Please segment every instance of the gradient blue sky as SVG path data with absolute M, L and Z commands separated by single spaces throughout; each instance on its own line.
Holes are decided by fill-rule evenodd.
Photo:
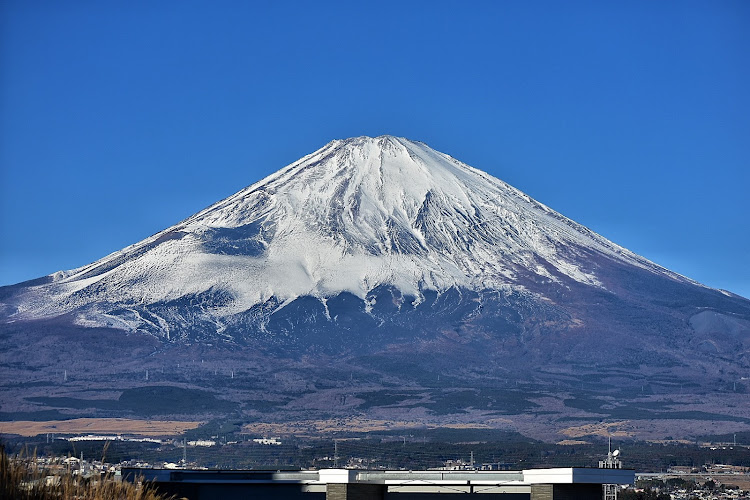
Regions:
M 86 264 L 165 228 L 339 137 L 390 134 L 416 139 L 503 179 L 549 206 L 647 258 L 708 285 L 750 297 L 750 1 L 654 1 L 334 2 L 49 1 L 5 0 L 0 7 L 0 284 L 9 284 Z

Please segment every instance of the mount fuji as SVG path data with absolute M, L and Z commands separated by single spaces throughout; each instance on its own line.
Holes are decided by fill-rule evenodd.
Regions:
M 521 380 L 539 390 L 590 390 L 596 398 L 614 397 L 638 389 L 656 395 L 686 384 L 698 391 L 735 384 L 750 375 L 750 301 L 729 292 L 711 289 L 637 255 L 560 214 L 500 180 L 421 143 L 394 136 L 338 139 L 279 171 L 159 233 L 83 267 L 0 288 L 0 327 L 6 375 L 29 377 L 23 368 L 60 366 L 49 353 L 40 361 L 18 347 L 30 339 L 42 346 L 49 335 L 72 345 L 104 336 L 112 342 L 134 343 L 144 348 L 141 358 L 124 356 L 137 365 L 157 353 L 201 352 L 201 357 L 232 362 L 263 373 L 272 373 L 271 363 L 300 373 L 302 362 L 314 392 L 335 384 L 338 376 L 316 373 L 321 365 L 350 376 L 352 394 L 373 392 L 373 385 L 355 385 L 355 376 L 371 381 L 374 372 L 400 386 L 422 387 L 440 374 L 456 388 L 470 380 Z M 440 397 L 427 395 L 426 415 Z M 459 410 L 485 405 L 475 401 Z M 22 359 L 21 368 L 8 361 Z

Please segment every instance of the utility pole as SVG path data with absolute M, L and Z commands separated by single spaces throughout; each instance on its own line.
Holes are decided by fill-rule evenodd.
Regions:
M 337 440 L 334 440 L 334 468 L 338 468 L 338 445 Z

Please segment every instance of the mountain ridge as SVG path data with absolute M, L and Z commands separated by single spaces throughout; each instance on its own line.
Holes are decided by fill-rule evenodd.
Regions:
M 588 425 L 614 425 L 635 436 L 655 438 L 750 430 L 750 300 L 694 282 L 632 253 L 495 178 L 417 142 L 387 136 L 336 141 L 158 233 L 88 265 L 0 289 L 0 400 L 5 415 L 134 416 L 113 401 L 130 389 L 155 384 L 206 391 L 231 401 L 232 417 L 244 422 L 291 422 L 352 417 L 440 425 L 491 425 L 544 439 L 560 440 Z M 91 391 L 101 391 L 105 402 L 91 403 Z M 145 408 L 137 417 L 149 418 L 158 410 Z M 194 419 L 207 417 L 196 407 Z

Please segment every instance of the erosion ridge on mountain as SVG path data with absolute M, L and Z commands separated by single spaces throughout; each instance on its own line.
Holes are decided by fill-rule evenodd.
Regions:
M 215 378 L 230 363 L 235 387 L 223 395 L 240 403 L 239 414 L 282 418 L 323 413 L 399 415 L 427 421 L 440 415 L 479 422 L 491 415 L 519 415 L 507 421 L 518 427 L 533 414 L 559 417 L 664 420 L 674 417 L 696 425 L 706 419 L 747 426 L 745 386 L 750 372 L 750 301 L 727 292 L 711 289 L 638 256 L 538 202 L 504 182 L 420 143 L 390 136 L 338 140 L 164 231 L 86 266 L 0 289 L 1 369 L 20 383 L 42 383 L 69 363 L 99 381 L 116 380 L 115 393 L 144 382 L 132 374 L 160 368 L 149 382 L 225 391 Z M 28 412 L 39 408 L 6 386 L 3 407 Z M 107 360 L 90 359 L 90 344 L 106 343 Z M 723 396 L 742 403 L 736 411 L 717 403 Z M 54 392 L 77 394 L 73 388 L 61 385 Z

